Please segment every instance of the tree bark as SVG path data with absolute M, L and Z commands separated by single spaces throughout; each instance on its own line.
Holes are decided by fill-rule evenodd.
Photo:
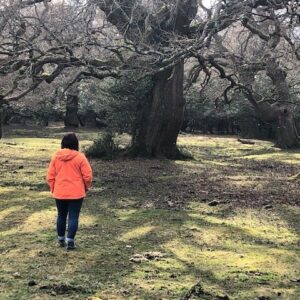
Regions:
M 182 126 L 185 101 L 183 95 L 183 86 L 184 66 L 183 62 L 181 62 L 173 67 L 156 74 L 153 79 L 154 83 L 152 91 L 148 97 L 146 105 L 143 105 L 141 113 L 141 121 L 133 135 L 132 146 L 129 152 L 135 155 L 142 155 L 159 157 L 162 156 L 169 158 L 176 158 L 179 154 L 176 144 L 178 135 Z
M 3 133 L 3 110 L 4 109 L 0 108 L 0 139 L 2 139 Z
M 299 148 L 300 146 L 300 140 L 295 123 L 294 116 L 293 112 L 287 108 L 282 108 L 279 110 L 278 121 L 278 125 L 279 123 L 277 134 L 277 139 L 276 146 L 286 149 Z
M 68 94 L 67 97 L 66 105 L 66 109 L 65 122 L 64 122 L 66 127 L 79 127 L 78 108 L 79 102 L 79 98 L 77 94 Z
M 292 110 L 289 106 L 279 103 L 271 104 L 267 102 L 259 102 L 255 108 L 260 118 L 265 122 L 273 124 L 276 128 L 276 134 L 277 136 L 275 144 L 278 147 L 284 149 L 289 149 L 296 148 L 300 147 L 300 139 L 295 125 L 294 114 Z

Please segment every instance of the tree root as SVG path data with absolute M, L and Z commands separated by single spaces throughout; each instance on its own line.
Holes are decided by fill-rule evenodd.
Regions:
M 292 176 L 288 177 L 288 181 L 295 181 L 299 179 L 300 179 L 300 172 Z
M 254 141 L 243 139 L 238 138 L 237 141 L 243 144 L 248 144 L 253 145 L 256 143 Z

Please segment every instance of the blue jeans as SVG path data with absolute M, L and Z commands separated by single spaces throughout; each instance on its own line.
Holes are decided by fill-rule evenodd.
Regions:
M 66 224 L 67 218 L 68 216 L 68 227 L 67 240 L 74 240 L 78 227 L 78 221 L 81 208 L 83 201 L 83 197 L 82 199 L 76 200 L 61 200 L 55 199 L 58 213 L 57 220 L 57 231 L 58 237 L 63 237 L 65 236 L 66 228 Z

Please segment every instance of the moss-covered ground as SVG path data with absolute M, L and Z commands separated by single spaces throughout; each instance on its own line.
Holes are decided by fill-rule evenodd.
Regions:
M 178 161 L 140 159 L 122 159 L 111 161 L 91 160 L 95 177 L 92 189 L 83 206 L 77 240 L 78 249 L 69 253 L 56 245 L 55 222 L 56 210 L 45 182 L 45 173 L 51 156 L 59 147 L 63 129 L 53 127 L 46 130 L 28 129 L 11 129 L 0 142 L 0 299 L 110 299 L 286 299 L 300 299 L 300 231 L 299 182 L 287 180 L 300 170 L 300 154 L 296 151 L 283 151 L 272 147 L 271 143 L 258 141 L 253 145 L 244 145 L 232 137 L 181 135 L 178 144 L 193 155 L 194 160 Z M 143 254 L 150 251 L 159 252 L 162 257 L 134 262 L 129 259 L 136 254 Z M 94 131 L 79 130 L 78 135 L 84 147 L 98 134 Z

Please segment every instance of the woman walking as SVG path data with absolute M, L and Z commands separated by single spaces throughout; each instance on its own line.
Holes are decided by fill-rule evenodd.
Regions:
M 79 152 L 79 143 L 75 133 L 71 133 L 64 136 L 61 142 L 61 149 L 53 157 L 50 163 L 47 174 L 47 182 L 50 188 L 51 193 L 55 199 L 58 213 L 57 220 L 57 226 L 58 242 L 61 247 L 66 247 L 67 250 L 75 250 L 75 237 L 78 227 L 78 221 L 81 207 L 85 196 L 91 185 L 92 179 L 92 169 L 85 155 Z M 68 222 L 67 237 L 65 238 L 67 219 L 68 217 Z

